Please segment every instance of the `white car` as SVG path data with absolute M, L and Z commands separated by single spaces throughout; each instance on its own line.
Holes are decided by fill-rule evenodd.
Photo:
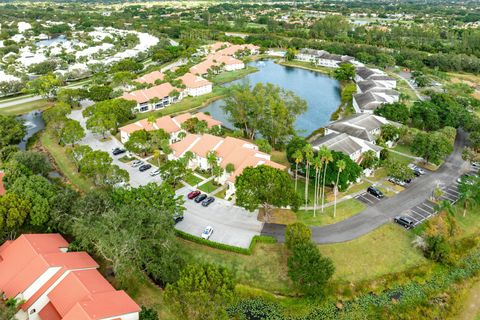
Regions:
M 152 176 L 153 177 L 158 175 L 160 174 L 160 170 L 158 169 L 155 170 L 149 173 L 151 177 Z
M 201 236 L 203 239 L 208 240 L 213 233 L 213 227 L 209 226 L 207 226 L 203 232 Z
M 140 160 L 136 160 L 131 163 L 131 167 L 138 167 L 144 164 L 144 162 Z

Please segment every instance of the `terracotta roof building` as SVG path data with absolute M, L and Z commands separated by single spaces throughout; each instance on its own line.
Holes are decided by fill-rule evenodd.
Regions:
M 128 100 L 136 101 L 137 105 L 134 109 L 134 111 L 139 112 L 146 112 L 154 110 L 163 108 L 181 99 L 182 95 L 179 89 L 177 89 L 169 83 L 162 83 L 164 84 L 157 85 L 150 88 L 138 90 L 126 93 L 123 94 L 121 98 Z M 176 96 L 173 94 L 175 91 L 180 93 L 180 94 Z
M 156 84 L 154 83 L 158 80 L 163 81 L 164 79 L 164 75 L 162 72 L 158 71 L 153 71 L 138 78 L 134 81 L 141 83 Z
M 212 92 L 212 83 L 209 81 L 197 75 L 191 73 L 187 73 L 179 78 L 186 87 L 184 92 L 190 96 L 198 96 L 206 94 Z
M 227 192 L 227 197 L 235 192 L 235 178 L 242 173 L 246 167 L 255 167 L 263 164 L 282 170 L 286 167 L 270 160 L 270 155 L 260 151 L 255 144 L 237 138 L 229 137 L 223 138 L 207 134 L 202 135 L 188 134 L 184 139 L 178 142 L 171 144 L 172 154 L 168 155 L 170 159 L 181 159 L 187 152 L 191 152 L 195 155 L 188 165 L 192 168 L 198 168 L 205 170 L 210 168 L 207 158 L 209 152 L 215 152 L 218 159 L 218 164 L 224 169 L 231 163 L 235 169 L 232 173 L 227 173 L 225 169 L 223 175 L 216 180 L 220 183 L 227 183 L 228 187 Z
M 4 172 L 0 172 L 0 196 L 4 195 L 6 191 L 3 183 Z
M 125 143 L 133 132 L 140 130 L 152 131 L 162 129 L 169 134 L 171 138 L 170 141 L 172 143 L 178 140 L 177 135 L 182 131 L 181 126 L 185 121 L 192 118 L 196 118 L 207 123 L 207 127 L 210 129 L 216 126 L 221 126 L 223 123 L 202 112 L 195 113 L 197 114 L 186 113 L 173 117 L 168 116 L 164 116 L 156 119 L 154 123 L 149 122 L 147 119 L 143 119 L 131 124 L 119 128 L 121 140 L 122 143 Z
M 0 291 L 5 299 L 13 298 L 21 302 L 17 315 L 18 319 L 59 320 L 91 320 L 110 319 L 133 320 L 138 319 L 140 308 L 124 291 L 117 291 L 101 275 L 97 270 L 98 265 L 86 252 L 67 252 L 68 243 L 60 234 L 24 234 L 15 240 L 6 242 L 0 246 Z

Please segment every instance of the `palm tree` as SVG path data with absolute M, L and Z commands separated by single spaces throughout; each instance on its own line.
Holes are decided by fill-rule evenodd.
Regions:
M 177 136 L 179 140 L 180 139 L 181 140 L 187 136 L 185 135 L 187 135 L 185 131 L 180 131 L 182 132 L 179 132 Z
M 185 153 L 182 158 L 185 162 L 186 166 L 188 166 L 188 164 L 189 164 L 191 160 L 193 160 L 195 156 L 193 152 L 192 151 L 189 151 L 185 152 Z
M 305 185 L 305 206 L 309 205 L 308 204 L 308 191 L 309 181 L 310 163 L 312 162 L 313 158 L 313 150 L 311 145 L 310 144 L 306 144 L 303 148 L 303 153 L 305 154 L 306 166 L 306 172 L 305 176 L 306 180 Z
M 448 215 L 453 216 L 454 216 L 454 210 L 452 205 L 449 201 L 445 200 L 443 200 L 434 206 L 434 210 L 435 210 L 438 212 L 446 212 Z
M 218 162 L 218 158 L 216 152 L 216 151 L 211 150 L 213 151 L 209 151 L 207 155 L 207 164 L 209 165 L 210 171 L 211 173 L 213 168 Z
M 319 177 L 319 173 L 321 169 L 322 165 L 322 163 L 321 159 L 319 155 L 316 155 L 318 156 L 314 158 L 312 163 L 315 169 L 315 174 L 314 193 L 314 206 L 313 215 L 315 218 L 316 214 L 316 210 L 318 195 L 317 189 Z
M 156 158 L 157 160 L 157 166 L 160 167 L 160 160 L 161 152 L 157 149 L 153 151 L 153 158 Z
M 325 188 L 326 172 L 328 164 L 333 161 L 333 157 L 331 151 L 329 150 L 325 147 L 325 150 L 323 154 L 323 159 L 324 173 L 323 177 L 322 194 L 322 212 L 324 211 L 325 195 Z
M 298 164 L 302 162 L 303 162 L 303 154 L 301 150 L 296 150 L 292 155 L 295 161 L 296 166 L 295 169 L 295 191 L 297 191 L 298 170 Z
M 475 193 L 473 192 L 472 187 L 474 187 L 469 185 L 465 184 L 459 188 L 460 193 L 459 198 L 460 201 L 463 201 L 463 217 L 465 217 L 468 207 L 471 206 L 476 203 Z
M 336 210 L 337 198 L 338 186 L 340 174 L 346 167 L 346 162 L 343 160 L 338 160 L 336 164 L 337 170 L 337 177 L 335 185 L 334 196 L 335 197 L 334 202 L 334 219 L 336 216 Z

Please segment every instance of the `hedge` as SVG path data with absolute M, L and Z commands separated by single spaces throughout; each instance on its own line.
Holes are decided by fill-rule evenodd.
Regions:
M 257 243 L 275 243 L 278 241 L 274 238 L 269 236 L 262 236 L 258 235 L 254 236 L 250 244 L 249 248 L 244 248 L 238 247 L 204 239 L 187 233 L 180 230 L 175 229 L 177 236 L 189 241 L 208 246 L 214 248 L 226 251 L 248 255 L 251 255 Z

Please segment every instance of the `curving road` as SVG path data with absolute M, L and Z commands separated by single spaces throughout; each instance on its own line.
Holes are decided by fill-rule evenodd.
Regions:
M 370 232 L 386 223 L 390 222 L 396 216 L 422 202 L 429 197 L 436 186 L 440 184 L 448 185 L 455 181 L 462 173 L 468 171 L 469 167 L 468 163 L 463 160 L 461 156 L 462 149 L 465 144 L 466 136 L 465 132 L 458 130 L 455 145 L 455 150 L 446 160 L 444 164 L 436 171 L 413 181 L 406 190 L 392 197 L 379 202 L 378 203 L 351 217 L 338 223 L 321 227 L 312 227 L 312 237 L 315 242 L 319 244 L 343 242 L 351 240 Z M 265 223 L 262 232 L 263 235 L 268 235 L 276 237 L 280 241 L 284 241 L 284 236 L 285 226 L 281 225 Z

